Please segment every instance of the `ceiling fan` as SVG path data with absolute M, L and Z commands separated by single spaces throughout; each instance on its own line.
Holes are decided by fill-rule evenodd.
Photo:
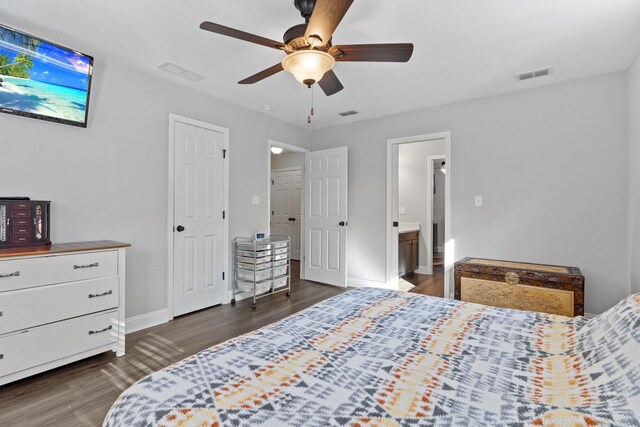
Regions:
M 239 84 L 253 84 L 284 70 L 292 73 L 297 80 L 309 87 L 317 82 L 328 97 L 342 90 L 343 86 L 332 69 L 337 62 L 365 61 L 370 62 L 406 62 L 411 58 L 413 51 L 413 44 L 384 44 L 332 45 L 332 35 L 354 0 L 295 0 L 294 4 L 305 20 L 304 24 L 295 25 L 286 31 L 283 38 L 283 43 L 211 22 L 204 22 L 200 25 L 201 29 L 283 51 L 287 55 L 283 61 L 239 82 Z

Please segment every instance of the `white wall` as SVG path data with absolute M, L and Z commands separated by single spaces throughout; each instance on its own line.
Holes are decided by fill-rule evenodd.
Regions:
M 455 241 L 455 259 L 472 256 L 579 266 L 586 277 L 586 311 L 592 313 L 602 312 L 628 294 L 627 225 L 627 128 L 626 77 L 624 73 L 617 73 L 387 117 L 317 130 L 312 133 L 309 144 L 312 150 L 349 145 L 349 238 L 348 261 L 350 277 L 380 282 L 385 281 L 386 161 L 386 139 L 447 131 L 451 131 L 451 158 L 447 160 L 447 171 L 451 173 L 452 237 Z M 484 208 L 474 208 L 474 195 L 484 195 Z
M 420 222 L 419 257 L 419 266 L 426 268 L 428 261 L 428 255 L 426 242 L 432 239 L 432 225 L 427 220 L 427 201 L 434 190 L 427 185 L 427 178 L 428 156 L 445 155 L 445 139 L 412 143 L 400 144 L 398 148 L 398 206 L 405 208 L 405 214 L 398 214 L 399 222 Z
M 267 138 L 294 143 L 305 138 L 305 131 L 285 123 L 111 62 L 96 58 L 88 129 L 84 129 L 0 114 L 0 195 L 27 195 L 33 198 L 52 200 L 52 239 L 57 242 L 109 239 L 133 243 L 127 258 L 127 318 L 166 307 L 167 187 L 168 113 L 174 113 L 230 128 L 230 235 L 252 235 L 255 231 L 267 229 L 266 205 L 268 185 Z M 258 195 L 263 202 L 259 207 L 251 204 L 251 195 Z
M 297 168 L 302 168 L 304 164 L 304 153 L 284 152 L 278 155 L 272 154 L 271 157 L 271 166 L 272 170 L 280 169 Z M 297 142 L 302 142 L 300 141 L 292 141 L 292 143 Z
M 630 278 L 631 292 L 636 293 L 640 292 L 640 54 L 634 62 L 628 72 L 628 126 L 629 148 L 629 237 Z

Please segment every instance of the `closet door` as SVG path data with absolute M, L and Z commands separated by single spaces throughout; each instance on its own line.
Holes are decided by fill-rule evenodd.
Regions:
M 226 136 L 223 132 L 176 121 L 173 138 L 174 144 L 174 208 L 173 301 L 173 317 L 223 303 L 225 295 L 225 282 L 222 275 L 225 270 L 224 260 L 228 246 L 224 238 L 225 230 L 224 200 L 226 188 L 224 171 L 228 160 L 224 155 Z
M 291 237 L 291 223 L 292 213 L 291 209 L 292 191 L 292 171 L 273 171 L 272 176 L 271 207 L 272 212 L 271 219 L 271 234 L 287 235 Z

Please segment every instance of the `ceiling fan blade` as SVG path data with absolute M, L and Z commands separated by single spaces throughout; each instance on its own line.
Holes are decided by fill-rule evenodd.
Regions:
M 310 38 L 318 38 L 319 40 L 315 46 L 324 46 L 329 42 L 335 30 L 353 2 L 353 0 L 317 0 L 305 33 L 305 38 L 309 41 Z
M 284 70 L 281 63 L 279 63 L 258 73 L 243 80 L 237 83 L 242 84 L 253 84 Z
M 253 43 L 280 50 L 284 47 L 283 43 L 249 33 L 235 29 L 210 22 L 206 21 L 200 24 L 200 28 L 204 30 L 219 34 L 238 39 Z
M 334 46 L 328 52 L 333 55 L 337 61 L 357 61 L 380 62 L 407 62 L 411 58 L 414 48 L 413 44 L 407 43 L 403 44 L 374 44 L 346 45 Z
M 344 88 L 342 84 L 336 75 L 333 70 L 329 70 L 318 83 L 321 88 L 328 97 L 340 91 Z

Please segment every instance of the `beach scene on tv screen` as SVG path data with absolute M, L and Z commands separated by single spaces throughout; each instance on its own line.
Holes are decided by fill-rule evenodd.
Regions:
M 85 123 L 91 64 L 90 58 L 75 52 L 55 46 L 44 41 L 4 27 L 0 26 L 0 107 L 17 111 L 36 114 L 74 122 Z

